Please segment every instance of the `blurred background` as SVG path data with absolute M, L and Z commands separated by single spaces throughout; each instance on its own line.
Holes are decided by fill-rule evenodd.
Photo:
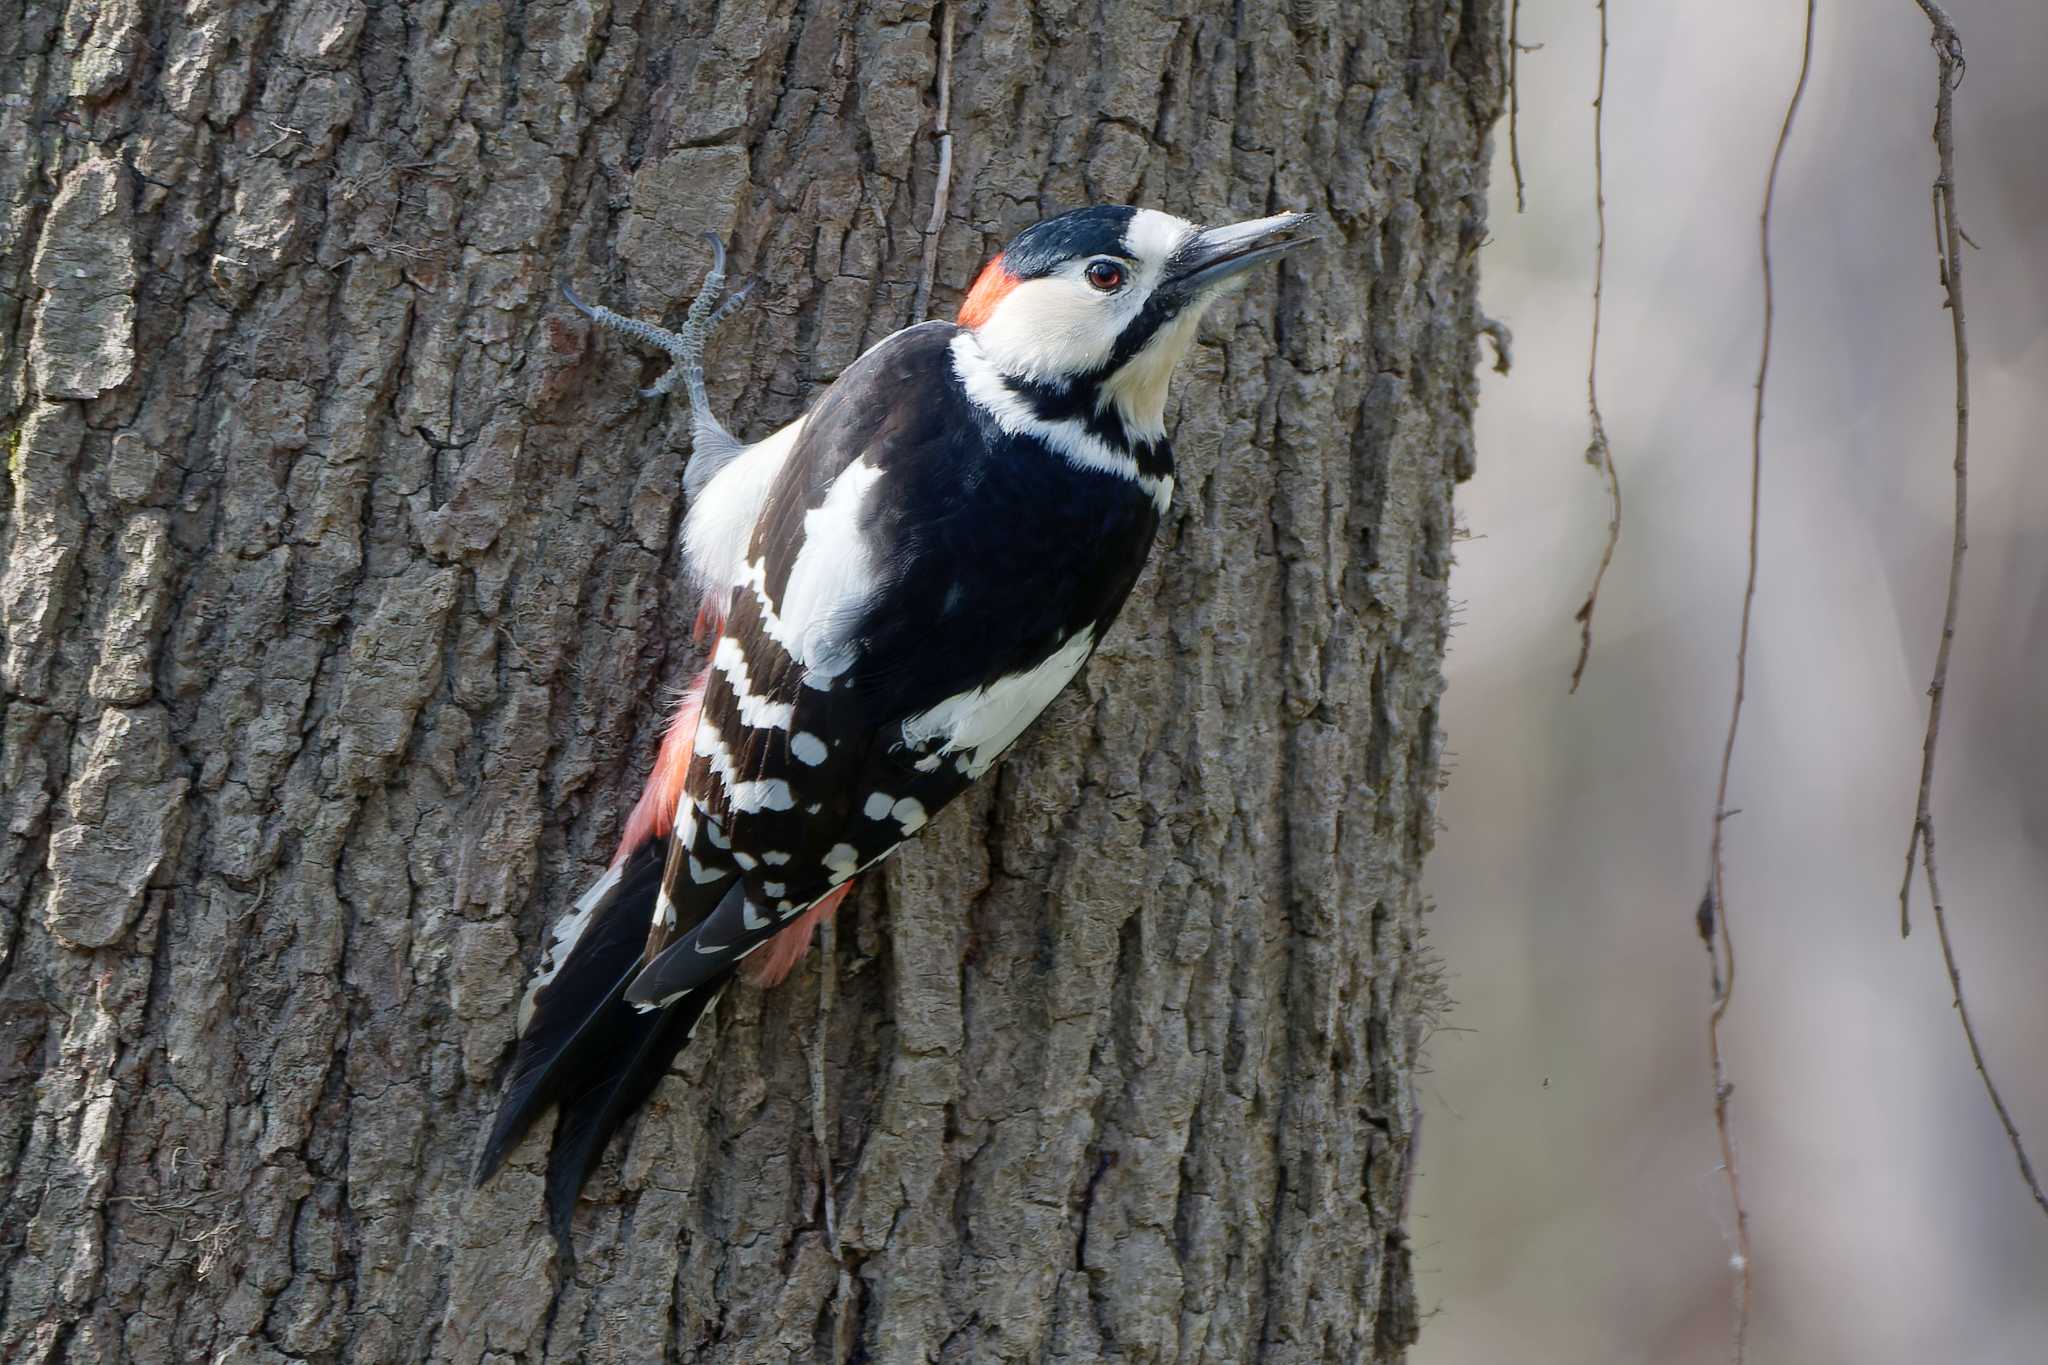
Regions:
M 1794 1 L 1613 6 L 1606 110 L 1607 277 L 1599 385 L 1627 518 L 1583 687 L 1568 698 L 1578 606 L 1596 562 L 1608 510 L 1603 482 L 1586 463 L 1585 369 L 1594 235 L 1592 165 L 1597 16 L 1592 3 L 1524 0 L 1520 136 L 1529 211 L 1515 215 L 1505 121 L 1498 130 L 1483 297 L 1515 335 L 1513 374 L 1485 376 L 1477 478 L 1464 489 L 1446 725 L 1454 765 L 1431 869 L 1434 935 L 1456 1003 L 1431 1045 L 1414 1235 L 1426 1321 L 1417 1362 L 1724 1361 L 1729 1350 L 1731 1221 L 1718 1167 L 1705 1039 L 1709 966 L 1694 929 L 1731 682 L 1743 566 L 1750 405 L 1761 314 L 1755 228 L 1770 148 L 1797 70 L 1802 7 Z M 1958 1029 L 1924 892 L 1916 886 L 1914 935 L 1901 942 L 1896 908 L 1949 552 L 1953 371 L 1929 208 L 1935 64 L 1917 5 L 1822 2 L 1808 94 L 1781 174 L 1774 233 L 1778 315 L 1765 431 L 1764 536 L 1747 708 L 1733 775 L 1725 883 L 1742 975 L 1724 1037 L 1754 1247 L 1754 1362 L 2048 1362 L 2048 1221 L 2027 1196 Z M 1973 366 L 1971 546 L 1935 797 L 1944 888 L 1964 981 L 1991 1064 L 2037 1163 L 2048 1163 L 2048 469 L 2048 12 L 2040 0 L 1953 0 L 1969 59 L 1955 130 Z

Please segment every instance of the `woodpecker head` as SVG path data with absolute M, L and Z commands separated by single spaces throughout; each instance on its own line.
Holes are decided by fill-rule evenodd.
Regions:
M 1093 386 L 1102 405 L 1114 404 L 1134 431 L 1150 434 L 1162 429 L 1167 384 L 1209 304 L 1253 268 L 1313 239 L 1297 233 L 1310 215 L 1290 213 L 1207 229 L 1162 212 L 1124 206 L 1090 206 L 1049 219 L 1023 231 L 984 268 L 962 305 L 958 323 L 973 330 L 985 354 L 1012 380 L 1058 388 Z

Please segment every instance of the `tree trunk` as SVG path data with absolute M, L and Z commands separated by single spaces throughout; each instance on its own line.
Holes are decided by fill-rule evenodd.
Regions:
M 1220 307 L 1176 391 L 1180 487 L 1149 570 L 1101 654 L 994 778 L 863 888 L 832 947 L 774 992 L 732 991 L 586 1194 L 571 1266 L 543 1230 L 539 1131 L 482 1191 L 469 1180 L 543 929 L 608 860 L 673 688 L 697 666 L 676 549 L 687 410 L 634 394 L 662 365 L 591 331 L 558 297 L 555 278 L 633 315 L 674 321 L 720 232 L 762 288 L 713 341 L 712 393 L 743 436 L 782 424 L 864 347 L 911 320 L 936 184 L 941 8 L 835 0 L 553 4 L 76 0 L 24 9 L 4 42 L 0 579 L 0 1360 L 108 1361 L 1397 1360 L 1417 1324 L 1404 1221 L 1417 1115 L 1410 1076 L 1431 995 L 1417 878 L 1432 832 L 1454 481 L 1469 473 L 1488 130 L 1498 105 L 1497 4 L 1132 5 L 986 0 L 960 6 L 950 84 L 951 184 L 931 302 L 944 315 L 983 258 L 1042 214 L 1087 201 L 1141 202 L 1212 222 L 1311 207 L 1329 239 Z M 828 1230 L 808 1049 L 821 1035 L 835 1240 Z

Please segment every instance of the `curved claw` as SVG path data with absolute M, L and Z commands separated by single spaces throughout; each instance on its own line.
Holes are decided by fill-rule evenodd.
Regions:
M 674 332 L 621 315 L 608 308 L 588 304 L 578 297 L 564 278 L 556 281 L 567 301 L 593 322 L 667 352 L 675 362 L 653 385 L 638 391 L 646 399 L 667 395 L 681 382 L 689 399 L 694 421 L 697 455 L 693 455 L 693 467 L 701 466 L 701 477 L 685 476 L 692 497 L 701 483 L 739 451 L 740 445 L 711 412 L 704 389 L 703 346 L 711 327 L 734 311 L 752 291 L 754 281 L 745 282 L 721 303 L 717 301 L 724 288 L 727 253 L 724 242 L 714 233 L 703 234 L 713 250 L 713 261 L 679 331 Z
M 721 322 L 739 309 L 754 288 L 757 281 L 750 278 L 731 294 L 711 315 L 707 321 L 707 328 Z
M 596 310 L 578 297 L 566 279 L 558 277 L 556 282 L 560 291 L 568 302 L 581 313 L 595 321 L 601 321 Z

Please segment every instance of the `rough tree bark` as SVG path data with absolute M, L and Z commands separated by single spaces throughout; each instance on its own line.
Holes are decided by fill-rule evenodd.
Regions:
M 817 957 L 776 993 L 733 992 L 590 1191 L 570 1268 L 543 1229 L 536 1138 L 480 1193 L 468 1181 L 542 928 L 608 858 L 671 689 L 696 667 L 674 546 L 688 414 L 633 393 L 660 365 L 590 333 L 551 282 L 654 319 L 695 290 L 711 228 L 765 286 L 714 342 L 713 393 L 743 435 L 781 424 L 864 346 L 909 321 L 932 199 L 940 8 L 885 0 L 366 4 L 358 0 L 78 0 L 19 9 L 0 35 L 0 336 L 0 705 L 0 1359 L 94 1361 L 1397 1360 L 1417 1324 L 1403 1224 L 1416 1123 L 1411 1071 L 1430 994 L 1417 876 L 1432 833 L 1454 482 L 1469 473 L 1488 130 L 1500 102 L 1496 3 L 964 3 L 952 76 L 953 178 L 932 306 L 945 312 L 986 253 L 1041 213 L 1089 200 L 1142 202 L 1213 221 L 1313 207 L 1330 239 L 1221 308 L 1175 399 L 1182 480 L 1152 565 L 1101 655 L 991 783 L 864 889 L 838 936 L 836 1006 L 821 1026 Z M 806 1044 L 824 1028 L 839 1246 L 826 1237 Z

